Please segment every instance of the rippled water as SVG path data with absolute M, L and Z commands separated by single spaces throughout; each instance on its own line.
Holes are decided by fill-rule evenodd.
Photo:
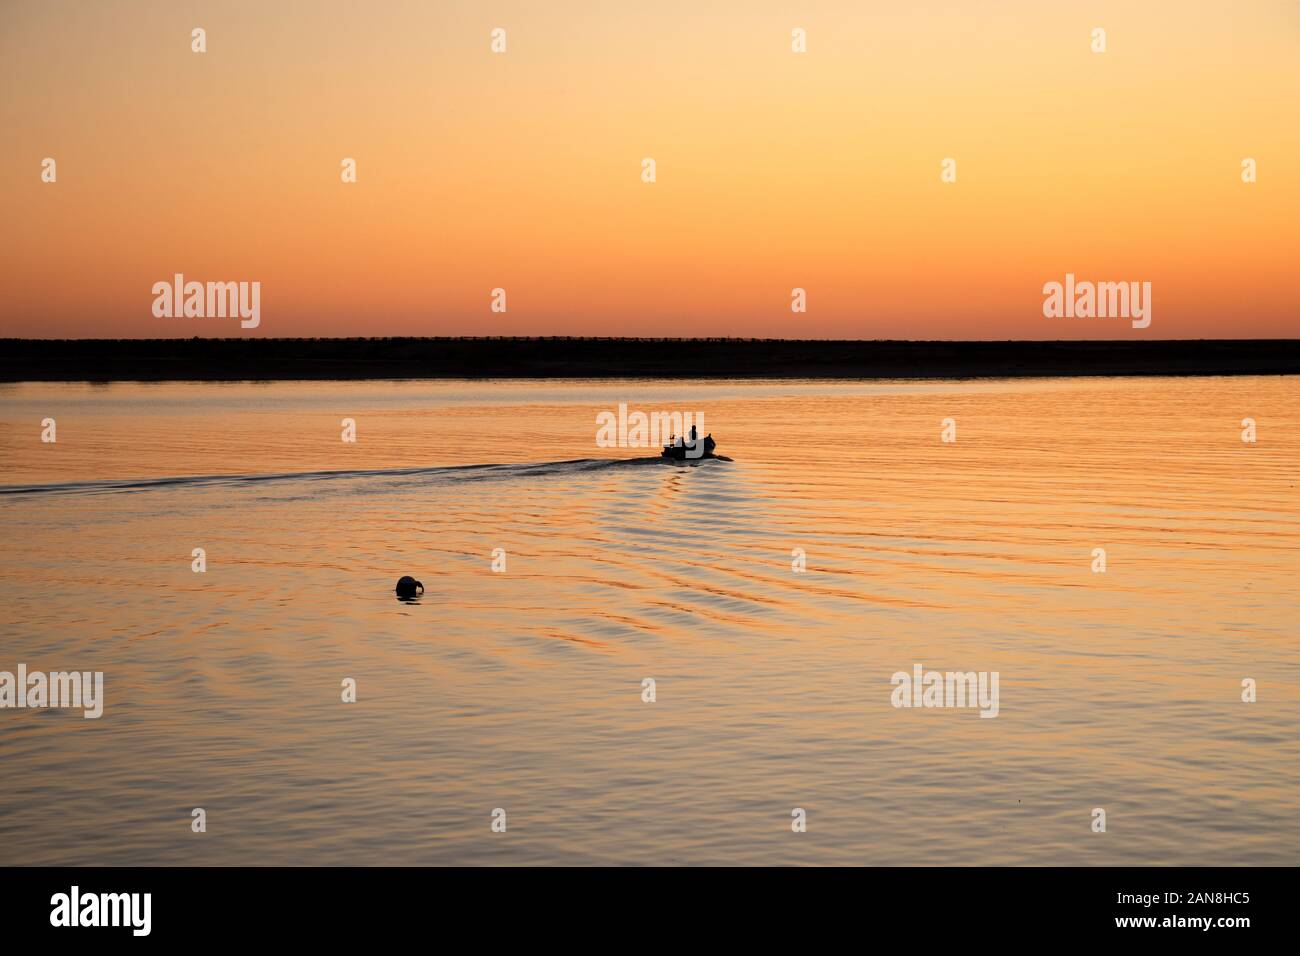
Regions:
M 0 386 L 1 668 L 104 670 L 106 707 L 99 721 L 60 710 L 0 710 L 0 863 L 432 863 L 1295 864 L 1300 856 L 1300 578 L 1300 386 L 1290 377 L 921 383 L 325 383 Z M 699 411 L 731 461 L 679 466 L 645 459 L 646 449 L 596 448 L 596 414 L 625 402 L 633 409 Z M 892 707 L 890 676 L 914 666 L 1000 673 L 1000 713 Z M 409 572 L 427 586 L 418 604 L 396 601 L 392 585 Z M 208 832 L 191 833 L 192 808 L 207 810 Z M 44 417 L 57 420 L 57 443 L 39 441 Z M 341 419 L 356 419 L 357 443 L 340 441 Z M 792 808 L 807 810 L 807 833 L 791 832 Z M 490 832 L 492 809 L 506 809 L 507 833 Z M 343 678 L 357 680 L 358 702 L 340 701 Z M 191 572 L 192 548 L 206 549 L 207 573 Z M 1094 807 L 1106 809 L 1107 833 L 1090 832 Z M 940 442 L 942 419 L 956 420 L 957 442 Z M 1258 702 L 1240 701 L 1246 677 L 1258 681 Z M 1240 440 L 1245 417 L 1257 420 L 1258 442 Z M 1096 547 L 1107 550 L 1107 572 L 1091 571 Z M 493 549 L 506 549 L 506 572 L 491 571 Z M 656 680 L 656 701 L 642 702 L 642 679 Z M 792 571 L 793 549 L 806 552 L 807 572 Z

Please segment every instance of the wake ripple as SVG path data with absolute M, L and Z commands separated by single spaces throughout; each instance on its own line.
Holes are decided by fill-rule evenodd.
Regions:
M 103 480 L 24 485 L 0 486 L 0 496 L 8 497 L 126 493 L 177 488 L 222 486 L 240 486 L 289 481 L 340 481 L 381 478 L 420 478 L 435 482 L 454 482 L 576 475 L 609 470 L 662 466 L 690 467 L 719 459 L 704 459 L 691 463 L 674 462 L 654 456 L 628 459 L 580 459 L 552 462 L 516 464 L 484 464 L 394 469 L 366 469 L 294 472 L 267 474 L 242 474 Z

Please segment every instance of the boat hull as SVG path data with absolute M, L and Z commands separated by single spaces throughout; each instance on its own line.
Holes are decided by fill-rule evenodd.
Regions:
M 666 459 L 676 461 L 694 461 L 718 457 L 715 453 L 716 443 L 709 435 L 702 440 L 702 445 L 668 445 L 663 448 L 661 456 Z

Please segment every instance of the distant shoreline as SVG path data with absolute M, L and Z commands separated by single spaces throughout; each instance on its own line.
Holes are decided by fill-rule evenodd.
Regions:
M 431 337 L 306 339 L 232 338 L 150 339 L 0 339 L 0 381 L 345 380 L 444 378 L 775 378 L 852 379 L 1214 375 L 1300 374 L 1300 340 L 1008 341 L 795 340 L 720 338 L 678 339 L 547 337 Z

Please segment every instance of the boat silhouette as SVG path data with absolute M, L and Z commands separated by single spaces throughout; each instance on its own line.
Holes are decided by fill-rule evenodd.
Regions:
M 696 439 L 689 441 L 683 440 L 681 444 L 671 441 L 663 447 L 661 455 L 664 459 L 683 461 L 718 458 L 722 456 L 715 455 L 716 442 L 710 434 L 701 439 Z

